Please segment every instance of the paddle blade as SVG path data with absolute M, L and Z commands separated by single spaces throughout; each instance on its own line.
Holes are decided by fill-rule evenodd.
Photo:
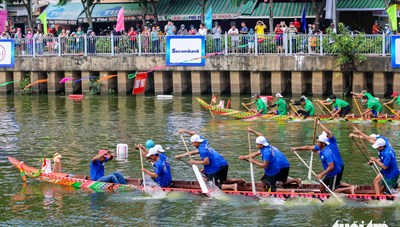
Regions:
M 198 182 L 201 188 L 202 192 L 202 193 L 207 194 L 209 193 L 209 191 L 203 178 L 197 166 L 198 165 L 192 165 L 192 167 Z
M 256 190 L 254 176 L 253 163 L 250 163 L 250 167 L 251 179 L 252 191 L 254 195 L 257 195 Z

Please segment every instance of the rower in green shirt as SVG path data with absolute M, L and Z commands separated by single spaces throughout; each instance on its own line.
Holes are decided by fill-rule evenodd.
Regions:
M 249 109 L 253 112 L 260 114 L 266 114 L 267 112 L 267 107 L 265 103 L 262 99 L 259 94 L 254 94 L 253 96 L 254 100 L 252 102 L 248 103 L 242 103 L 242 105 L 246 106 L 256 104 L 256 109 Z
M 335 95 L 331 95 L 326 101 L 327 102 L 322 101 L 321 103 L 325 105 L 332 105 L 333 107 L 331 111 L 330 112 L 333 118 L 334 117 L 339 117 L 337 116 L 343 117 L 347 117 L 351 116 L 355 117 L 351 114 L 349 114 L 351 110 L 351 107 L 348 102 L 345 101 L 337 98 Z
M 377 98 L 372 95 L 371 93 L 367 92 L 367 90 L 362 90 L 362 92 L 360 93 L 351 92 L 351 95 L 352 93 L 353 97 L 358 98 L 363 98 L 363 96 L 367 96 L 369 100 L 370 98 L 371 100 L 379 102 Z
M 277 110 L 273 110 L 268 112 L 270 114 L 283 115 L 287 115 L 287 104 L 283 97 L 280 93 L 277 93 L 276 96 L 278 99 L 275 104 L 271 105 L 270 106 L 270 107 L 274 107 L 277 106 Z
M 372 98 L 367 97 L 369 96 L 363 96 L 363 101 L 367 102 L 367 109 L 364 110 L 362 114 L 365 118 L 376 117 L 378 117 L 380 113 L 381 113 L 383 108 L 381 104 L 377 101 L 376 101 Z
M 312 101 L 311 101 L 304 96 L 302 96 L 299 101 L 297 101 L 293 102 L 293 105 L 302 105 L 304 109 L 301 109 L 296 112 L 298 113 L 305 117 L 312 116 L 314 116 L 315 112 L 315 109 L 313 104 Z
M 386 106 L 390 104 L 391 104 L 397 100 L 397 103 L 399 107 L 400 105 L 400 97 L 398 92 L 393 92 L 391 96 L 392 98 L 393 99 L 383 104 Z M 392 113 L 395 113 L 400 114 L 400 110 L 393 110 L 394 112 Z

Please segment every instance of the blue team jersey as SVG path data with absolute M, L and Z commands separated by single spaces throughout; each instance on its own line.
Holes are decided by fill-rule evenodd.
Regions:
M 98 160 L 94 161 L 90 161 L 90 176 L 91 180 L 96 181 L 100 178 L 104 176 L 105 172 L 105 166 L 104 168 L 105 163 L 109 161 L 108 157 L 107 159 L 106 157 L 105 162 L 101 162 Z
M 326 176 L 331 177 L 332 177 L 340 173 L 341 171 L 341 169 L 337 161 L 328 146 L 326 146 L 319 154 L 321 161 L 322 165 L 325 171 L 328 168 L 329 164 L 333 162 L 334 164 L 334 169 L 327 173 Z
M 199 153 L 202 160 L 206 158 L 210 159 L 209 160 L 209 164 L 208 165 L 204 165 L 204 172 L 207 174 L 212 174 L 217 172 L 220 168 L 220 167 L 228 165 L 227 161 L 217 152 L 209 145 L 207 140 L 202 137 L 199 137 L 205 140 L 199 145 L 198 149 Z
M 170 166 L 167 160 L 164 160 L 160 158 L 155 162 L 154 167 L 154 171 L 158 176 L 155 180 L 159 186 L 164 187 L 168 187 L 170 184 L 172 180 L 172 178 L 170 170 Z
M 168 158 L 164 153 L 159 153 L 159 155 L 160 159 L 165 160 L 169 159 Z
M 386 179 L 392 179 L 398 176 L 399 175 L 399 171 L 394 151 L 391 147 L 387 146 L 386 146 L 384 150 L 380 152 L 379 153 L 379 157 L 381 162 L 387 167 L 386 170 L 382 169 L 381 172 Z
M 269 162 L 267 167 L 264 170 L 265 175 L 269 176 L 273 176 L 279 173 L 280 169 L 280 167 L 275 155 L 276 152 L 274 150 L 271 146 L 264 146 L 260 151 L 262 158 L 263 161 L 267 161 Z
M 277 163 L 278 163 L 279 169 L 285 168 L 289 168 L 290 167 L 290 163 L 289 162 L 285 156 L 280 150 L 273 146 L 270 147 L 273 149 Z

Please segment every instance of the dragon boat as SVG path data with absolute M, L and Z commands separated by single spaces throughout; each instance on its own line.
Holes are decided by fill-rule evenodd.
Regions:
M 70 186 L 77 189 L 96 192 L 103 191 L 119 191 L 140 190 L 144 190 L 144 186 L 141 186 L 142 180 L 141 178 L 126 178 L 127 184 L 117 184 L 94 181 L 90 180 L 87 176 L 62 173 L 45 173 L 40 169 L 31 167 L 20 161 L 12 157 L 8 157 L 9 161 L 19 170 L 23 178 L 26 176 L 40 180 L 40 181 L 54 184 Z M 280 188 L 278 188 L 276 192 L 257 192 L 254 194 L 250 183 L 238 184 L 237 191 L 227 190 L 222 191 L 227 194 L 247 196 L 252 197 L 277 198 L 285 200 L 293 198 L 315 198 L 324 201 L 332 196 L 331 194 L 320 192 L 320 184 L 304 184 L 300 187 L 294 184 Z M 398 197 L 395 195 L 375 195 L 372 186 L 364 185 L 366 186 L 358 186 L 354 194 L 343 194 L 346 198 L 357 201 L 378 200 L 394 200 Z M 168 193 L 174 191 L 201 195 L 203 194 L 199 184 L 197 181 L 192 181 L 174 180 L 171 187 L 160 189 Z M 256 188 L 260 188 L 261 182 L 256 182 Z
M 259 114 L 249 111 L 243 111 L 237 110 L 218 107 L 218 105 L 211 105 L 200 98 L 196 98 L 200 105 L 211 112 L 216 115 L 225 116 L 235 119 L 252 120 L 258 120 L 256 119 L 264 120 L 268 120 L 283 121 L 287 120 L 296 121 L 300 121 L 319 118 L 321 120 L 326 121 L 330 121 L 334 120 L 331 115 L 320 115 L 310 116 L 306 118 L 302 117 L 285 115 L 263 114 Z M 382 123 L 391 122 L 400 122 L 400 118 L 392 116 L 385 117 L 381 117 L 369 119 L 365 119 L 355 116 L 357 117 L 340 118 L 336 118 L 342 121 L 359 122 L 366 122 L 366 121 Z

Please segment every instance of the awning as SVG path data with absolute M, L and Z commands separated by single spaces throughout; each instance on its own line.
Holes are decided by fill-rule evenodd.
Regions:
M 306 7 L 306 17 L 308 18 L 315 17 L 315 12 L 314 10 L 311 2 L 275 2 L 272 9 L 273 11 L 273 17 L 276 18 L 301 18 L 304 7 Z M 241 18 L 269 18 L 269 3 L 261 2 L 259 2 L 255 8 L 251 15 L 242 15 Z
M 337 0 L 337 11 L 365 11 L 384 10 L 385 8 L 385 1 L 383 0 Z
M 83 12 L 83 8 L 82 3 L 78 2 L 69 2 L 64 5 L 59 6 L 57 5 L 52 4 L 47 6 L 46 9 L 41 13 L 47 13 L 47 21 L 51 23 L 58 24 L 62 24 L 73 25 L 77 24 L 77 20 L 80 14 Z
M 141 18 L 143 14 L 143 10 L 140 4 L 138 3 L 128 3 L 124 4 L 99 4 L 95 5 L 95 6 L 92 13 L 92 18 L 93 22 L 103 22 L 116 21 L 117 19 L 118 13 L 119 11 L 123 6 L 124 10 L 124 17 L 125 21 L 132 21 Z M 153 14 L 151 6 L 151 4 L 147 4 L 147 12 L 148 16 Z M 80 21 L 87 22 L 86 19 L 85 13 L 84 13 L 79 17 Z
M 170 19 L 175 20 L 200 20 L 201 14 L 201 8 L 197 1 L 193 0 L 177 0 L 169 2 L 169 0 L 160 0 L 157 5 L 158 14 L 160 20 L 166 20 Z M 245 4 L 242 4 L 238 6 L 233 5 L 230 0 L 213 0 L 207 2 L 205 6 L 206 12 L 211 8 L 212 9 L 213 19 L 235 19 L 239 17 L 242 13 L 250 14 L 253 10 L 256 5 L 257 1 L 256 0 L 250 1 Z

